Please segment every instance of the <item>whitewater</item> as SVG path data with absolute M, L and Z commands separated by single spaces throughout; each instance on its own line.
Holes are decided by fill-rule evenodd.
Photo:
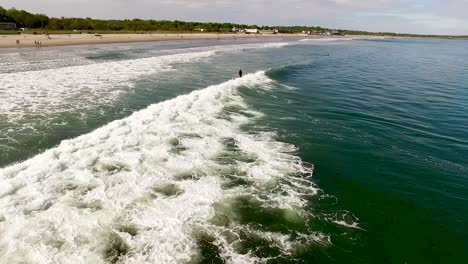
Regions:
M 63 141 L 57 146 L 28 160 L 0 170 L 0 254 L 4 263 L 102 263 L 106 262 L 137 263 L 173 263 L 199 259 L 199 238 L 208 237 L 220 250 L 220 256 L 229 263 L 250 263 L 262 260 L 252 254 L 239 252 L 240 233 L 244 232 L 267 239 L 278 245 L 286 255 L 305 242 L 319 241 L 328 244 L 327 236 L 321 234 L 309 233 L 292 238 L 284 234 L 259 230 L 242 224 L 235 212 L 229 209 L 237 199 L 246 199 L 281 211 L 287 221 L 303 221 L 307 196 L 314 195 L 318 189 L 306 179 L 312 175 L 312 168 L 304 165 L 294 153 L 296 147 L 275 140 L 274 132 L 246 132 L 241 127 L 260 118 L 262 114 L 249 107 L 238 93 L 239 86 L 254 89 L 269 89 L 272 82 L 262 71 L 150 106 L 124 119 L 114 121 L 92 132 L 73 139 Z M 241 180 L 243 184 L 232 184 Z
M 347 238 L 350 230 L 363 230 L 353 214 L 336 206 L 337 199 L 326 194 L 312 182 L 313 164 L 302 162 L 297 145 L 286 143 L 280 132 L 265 122 L 273 117 L 261 104 L 270 101 L 269 97 L 281 101 L 280 94 L 298 92 L 299 88 L 286 84 L 273 76 L 286 66 L 282 63 L 296 63 L 294 58 L 272 64 L 261 60 L 267 58 L 274 63 L 277 53 L 288 52 L 284 47 L 295 49 L 312 41 L 245 43 L 205 46 L 187 45 L 182 42 L 167 47 L 130 45 L 126 46 L 59 50 L 30 51 L 2 54 L 0 77 L 0 167 L 0 263 L 203 263 L 208 262 L 241 263 L 267 263 L 274 261 L 301 259 L 312 250 L 333 250 L 337 232 Z M 254 72 L 241 78 L 229 78 L 232 65 L 244 65 L 246 72 Z M 278 119 L 285 121 L 297 118 L 287 115 Z
M 30 51 L 14 53 L 1 53 L 0 66 L 0 147 L 6 151 L 0 153 L 0 167 L 8 163 L 1 160 L 11 161 L 12 153 L 21 153 L 20 147 L 28 141 L 44 142 L 52 132 L 78 124 L 85 125 L 97 116 L 106 116 L 110 108 L 117 104 L 129 95 L 135 94 L 137 83 L 142 80 L 161 77 L 175 72 L 176 66 L 205 62 L 221 52 L 228 52 L 233 53 L 256 49 L 282 47 L 288 43 L 257 43 L 255 44 L 214 46 L 178 49 L 146 50 L 133 52 L 132 47 L 105 47 L 97 49 L 80 49 L 63 52 L 52 50 L 46 50 L 38 52 Z

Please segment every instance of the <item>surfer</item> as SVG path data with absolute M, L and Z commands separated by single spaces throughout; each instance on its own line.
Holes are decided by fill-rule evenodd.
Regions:
M 242 77 L 243 73 L 241 69 L 239 71 L 239 77 Z

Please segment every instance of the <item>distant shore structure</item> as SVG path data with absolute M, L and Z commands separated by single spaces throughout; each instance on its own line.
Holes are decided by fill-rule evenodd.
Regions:
M 248 34 L 257 34 L 261 33 L 259 31 L 259 29 L 255 28 L 253 29 L 245 29 L 245 33 Z
M 334 30 L 326 32 L 326 35 L 329 36 L 343 36 L 345 35 L 340 32 L 336 30 Z
M 259 33 L 262 34 L 277 34 L 278 32 L 278 30 L 274 29 L 272 30 L 260 30 Z
M 4 22 L 0 22 L 0 30 L 12 30 L 16 29 L 16 23 Z

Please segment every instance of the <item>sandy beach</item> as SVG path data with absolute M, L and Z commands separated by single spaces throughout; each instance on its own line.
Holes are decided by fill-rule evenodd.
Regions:
M 121 43 L 130 42 L 147 42 L 154 41 L 177 40 L 187 39 L 191 40 L 208 39 L 225 39 L 248 38 L 287 37 L 307 37 L 303 34 L 275 34 L 263 35 L 259 34 L 255 35 L 249 34 L 228 34 L 206 33 L 183 33 L 179 34 L 175 33 L 170 33 L 166 34 L 160 33 L 155 34 L 74 34 L 62 34 L 40 35 L 29 34 L 13 35 L 0 35 L 0 48 L 29 47 L 35 47 L 37 42 L 40 42 L 42 47 L 53 46 L 78 45 L 89 44 Z M 19 40 L 19 44 L 17 44 L 17 40 Z

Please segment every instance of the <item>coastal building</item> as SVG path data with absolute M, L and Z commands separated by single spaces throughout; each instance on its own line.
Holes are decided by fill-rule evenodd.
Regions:
M 259 33 L 262 34 L 277 34 L 278 32 L 279 31 L 275 29 L 273 30 L 260 30 Z
M 5 22 L 1 22 L 0 25 L 0 30 L 12 30 L 16 28 L 16 23 Z
M 331 30 L 333 31 L 329 31 L 325 33 L 327 36 L 333 36 L 331 35 L 336 36 L 343 36 L 345 35 L 336 30 Z
M 259 30 L 257 29 L 246 29 L 245 32 L 247 34 L 259 34 Z
M 194 31 L 198 31 L 203 32 L 206 30 L 203 28 L 195 28 Z

